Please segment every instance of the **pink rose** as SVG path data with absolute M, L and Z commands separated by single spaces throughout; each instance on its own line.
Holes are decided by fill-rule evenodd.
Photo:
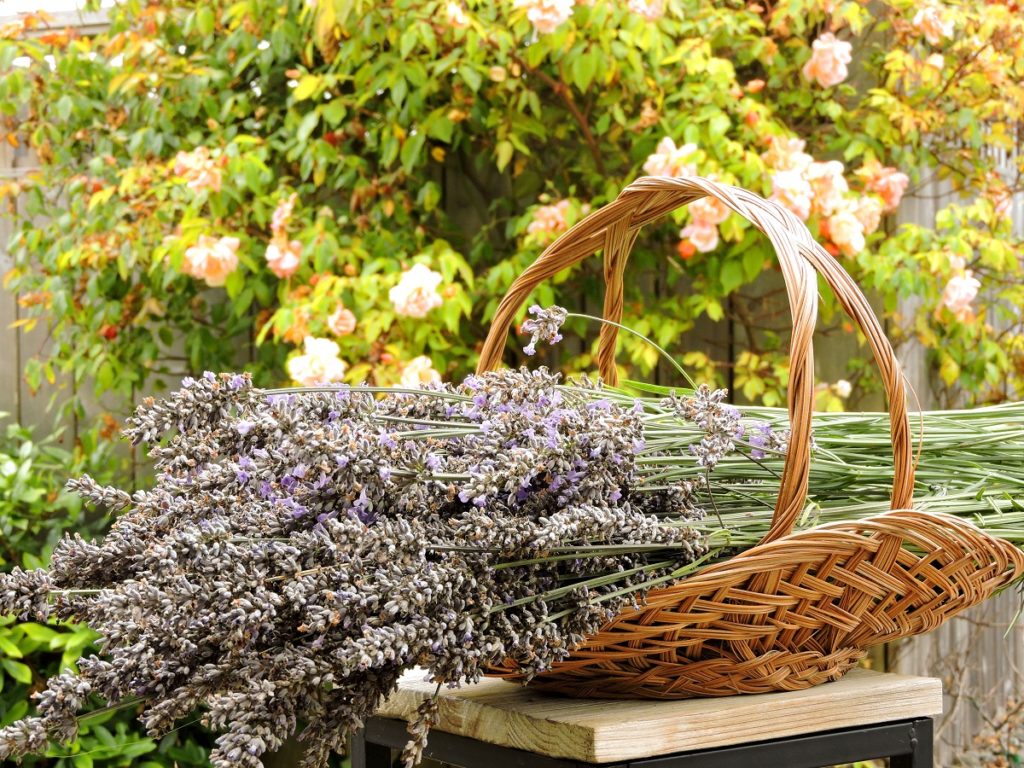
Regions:
M 697 145 L 689 143 L 677 148 L 671 137 L 664 137 L 657 146 L 655 153 L 649 155 L 643 167 L 644 172 L 653 176 L 665 176 L 674 177 L 691 176 L 696 174 L 696 168 L 688 160 L 697 150 Z
M 567 221 L 566 216 L 569 206 L 569 199 L 564 199 L 554 204 L 539 207 L 534 213 L 533 218 L 527 228 L 528 234 L 548 234 L 561 232 L 567 229 Z
M 813 191 L 810 184 L 798 169 L 778 171 L 772 177 L 773 192 L 770 199 L 777 202 L 790 210 L 801 219 L 805 221 L 809 218 L 811 209 Z
M 715 227 L 725 221 L 730 214 L 730 210 L 723 202 L 716 198 L 707 196 L 689 204 L 688 208 L 690 215 L 691 223 L 698 226 L 710 226 Z
M 874 232 L 878 229 L 883 211 L 882 204 L 877 198 L 870 196 L 864 196 L 857 201 L 853 209 L 854 214 L 860 222 L 865 234 L 870 234 Z
M 514 7 L 527 9 L 527 17 L 537 34 L 550 34 L 571 17 L 574 9 L 574 0 L 514 0 Z
M 891 212 L 896 210 L 909 183 L 909 177 L 893 167 L 884 167 L 876 159 L 865 163 L 857 174 L 865 179 L 866 188 L 870 191 L 876 192 L 882 199 L 885 212 Z
M 839 210 L 828 218 L 827 226 L 830 239 L 840 250 L 845 256 L 854 256 L 865 248 L 865 238 L 863 225 L 856 215 L 853 209 L 846 207 Z
M 948 17 L 944 9 L 935 4 L 930 4 L 921 8 L 915 15 L 912 21 L 913 28 L 923 35 L 931 45 L 939 45 L 943 39 L 952 37 L 954 29 L 953 19 Z
M 271 229 L 272 233 L 275 237 L 279 237 L 285 234 L 287 227 L 290 222 L 297 199 L 297 193 L 293 193 L 287 198 L 283 199 L 279 202 L 272 215 L 271 224 Z
M 301 260 L 302 244 L 296 240 L 288 241 L 283 238 L 277 238 L 268 245 L 265 254 L 266 261 L 272 272 L 279 278 L 284 279 L 289 277 L 296 272 L 300 265 Z
M 457 2 L 448 2 L 445 8 L 445 14 L 447 22 L 453 29 L 462 29 L 467 28 L 470 24 L 469 20 L 461 4 Z
M 682 229 L 679 234 L 680 238 L 687 240 L 699 251 L 703 253 L 713 251 L 717 246 L 719 242 L 719 233 L 716 225 L 704 223 L 692 223 Z
M 219 239 L 201 234 L 197 243 L 186 250 L 184 255 L 183 272 L 197 279 L 203 279 L 209 285 L 215 287 L 224 285 L 226 279 L 238 266 L 237 252 L 241 241 L 234 237 L 220 237 Z
M 844 197 L 849 191 L 848 185 L 843 175 L 844 167 L 840 161 L 828 161 L 826 162 L 812 162 L 806 169 L 804 175 L 812 190 L 812 206 L 815 211 L 826 216 L 830 215 L 843 204 Z
M 627 6 L 630 11 L 643 17 L 649 21 L 656 21 L 664 15 L 664 5 L 663 0 L 628 0 Z
M 212 158 L 208 148 L 201 146 L 190 152 L 179 151 L 175 157 L 174 174 L 186 179 L 188 187 L 197 192 L 207 188 L 218 193 L 221 189 L 222 183 L 221 172 L 217 161 Z
M 335 311 L 328 319 L 327 324 L 332 333 L 338 336 L 344 336 L 353 333 L 357 324 L 356 316 L 347 307 L 346 309 L 340 301 Z
M 813 162 L 813 158 L 804 151 L 807 142 L 796 138 L 785 138 L 777 136 L 771 138 L 768 151 L 762 154 L 762 158 L 771 169 L 779 171 L 792 170 L 802 171 Z
M 951 277 L 945 287 L 941 300 L 941 305 L 947 307 L 960 322 L 966 322 L 973 318 L 973 310 L 972 303 L 977 295 L 980 288 L 980 281 L 974 278 L 971 270 L 966 270 Z
M 803 74 L 809 81 L 816 81 L 823 87 L 832 87 L 844 81 L 848 75 L 847 65 L 852 61 L 852 44 L 837 39 L 833 33 L 827 31 L 812 43 L 812 55 L 803 68 Z

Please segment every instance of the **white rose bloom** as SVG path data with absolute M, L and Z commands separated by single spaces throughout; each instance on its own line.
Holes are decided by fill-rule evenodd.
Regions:
M 291 358 L 287 363 L 287 371 L 292 380 L 303 386 L 310 386 L 341 381 L 347 368 L 346 364 L 339 358 L 339 346 L 329 339 L 307 336 L 304 340 L 304 353 Z
M 437 289 L 443 279 L 442 275 L 421 264 L 416 264 L 402 275 L 400 282 L 389 291 L 389 297 L 397 314 L 401 316 L 420 318 L 425 317 L 430 310 L 443 304 L 442 298 Z
M 431 359 L 427 356 L 418 356 L 410 361 L 404 366 L 401 377 L 401 387 L 418 388 L 427 384 L 441 381 L 441 376 L 433 367 Z

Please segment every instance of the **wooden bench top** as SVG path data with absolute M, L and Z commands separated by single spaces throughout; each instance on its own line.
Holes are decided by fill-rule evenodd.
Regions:
M 555 757 L 602 763 L 788 737 L 807 733 L 936 715 L 942 712 L 941 682 L 936 679 L 874 672 L 858 668 L 839 681 L 800 691 L 676 701 L 568 699 L 496 679 L 486 679 L 478 685 L 442 691 L 438 729 L 485 742 Z M 381 717 L 411 720 L 418 706 L 437 686 L 424 680 L 425 673 L 417 670 L 404 676 L 399 689 L 376 713 Z

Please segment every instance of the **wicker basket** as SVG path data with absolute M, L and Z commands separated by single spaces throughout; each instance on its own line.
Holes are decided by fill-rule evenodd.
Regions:
M 514 283 L 499 306 L 477 370 L 490 370 L 498 364 L 513 316 L 537 284 L 598 250 L 604 251 L 605 317 L 618 323 L 622 316 L 624 267 L 640 227 L 679 207 L 709 195 L 750 221 L 770 239 L 779 258 L 792 313 L 788 406 L 791 436 L 771 529 L 754 548 L 665 588 L 652 591 L 642 608 L 621 613 L 567 659 L 533 681 L 535 686 L 581 697 L 678 698 L 801 689 L 839 678 L 861 660 L 870 646 L 932 630 L 951 616 L 979 602 L 1024 573 L 1024 552 L 955 517 L 913 510 L 914 462 L 903 377 L 897 359 L 865 297 L 839 263 L 813 239 L 803 223 L 787 210 L 748 191 L 699 178 L 646 177 L 633 183 L 613 202 L 584 219 L 553 243 Z M 808 485 L 813 388 L 812 337 L 816 321 L 817 272 L 828 282 L 840 303 L 864 332 L 882 375 L 889 404 L 895 470 L 890 513 L 793 533 L 793 524 L 804 507 Z M 617 382 L 614 353 L 617 328 L 603 325 L 599 350 L 600 373 L 607 383 Z M 493 675 L 517 678 L 512 665 L 492 670 Z

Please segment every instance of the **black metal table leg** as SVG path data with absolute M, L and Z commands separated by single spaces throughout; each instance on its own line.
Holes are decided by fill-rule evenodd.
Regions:
M 365 730 L 361 730 L 353 737 L 351 749 L 351 768 L 391 768 L 391 749 L 387 746 L 366 741 Z
M 912 751 L 908 754 L 893 756 L 890 761 L 890 768 L 933 768 L 934 762 L 933 752 L 934 744 L 934 731 L 933 720 L 929 718 L 913 721 L 910 733 L 912 744 Z

